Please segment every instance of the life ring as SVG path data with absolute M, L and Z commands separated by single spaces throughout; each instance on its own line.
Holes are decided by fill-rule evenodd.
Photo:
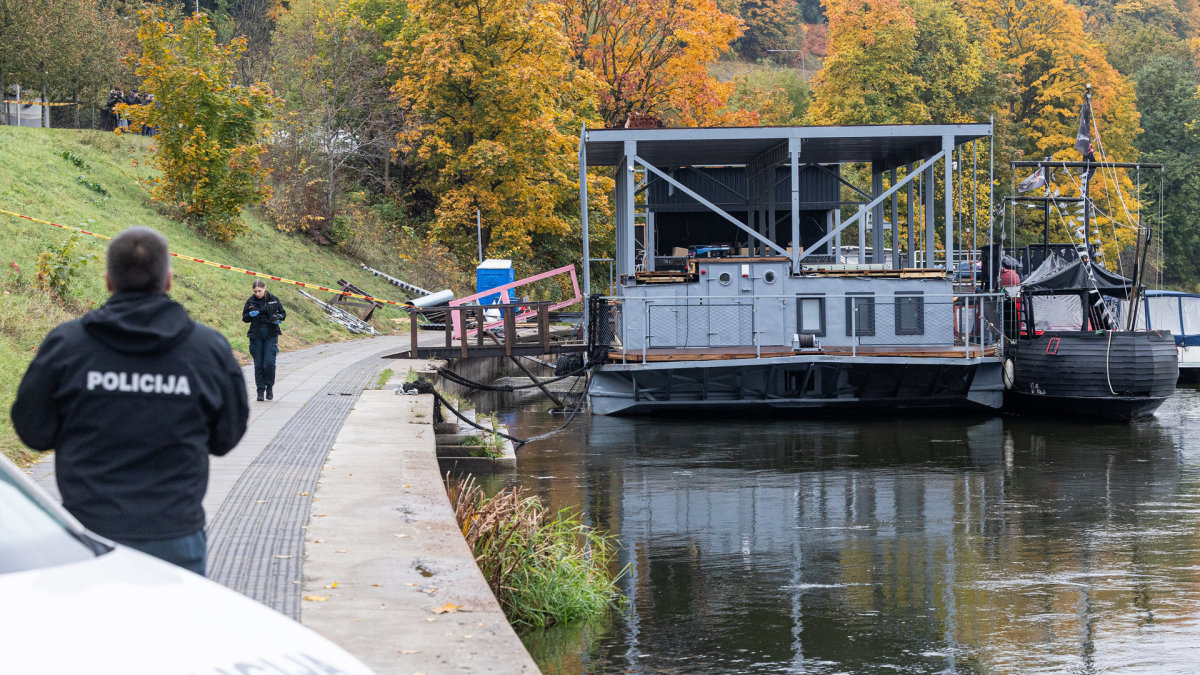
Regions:
M 1014 364 L 1012 359 L 1005 359 L 1002 371 L 1002 379 L 1005 391 L 1013 388 L 1015 380 Z

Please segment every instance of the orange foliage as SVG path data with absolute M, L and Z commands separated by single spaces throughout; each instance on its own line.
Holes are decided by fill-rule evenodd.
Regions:
M 718 82 L 707 70 L 742 32 L 738 19 L 722 12 L 713 0 L 644 0 L 635 3 L 624 0 L 561 0 L 563 15 L 572 55 L 577 65 L 592 72 L 600 82 L 598 109 L 607 126 L 621 126 L 630 113 L 652 114 L 671 126 L 713 126 L 757 123 L 757 114 L 749 111 L 729 112 L 725 106 L 734 84 Z

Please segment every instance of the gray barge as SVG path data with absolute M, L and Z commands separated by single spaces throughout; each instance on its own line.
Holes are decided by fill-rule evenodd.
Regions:
M 585 289 L 596 271 L 610 278 L 609 294 L 589 301 L 586 323 L 593 355 L 603 353 L 588 394 L 592 411 L 601 415 L 703 410 L 740 413 L 754 410 L 1000 408 L 1003 396 L 998 296 L 976 291 L 975 279 L 954 279 L 958 263 L 971 260 L 977 242 L 989 241 L 990 194 L 976 199 L 958 185 L 991 185 L 988 146 L 991 124 L 810 127 L 583 130 L 580 143 Z M 613 167 L 616 253 L 610 261 L 590 258 L 586 167 Z

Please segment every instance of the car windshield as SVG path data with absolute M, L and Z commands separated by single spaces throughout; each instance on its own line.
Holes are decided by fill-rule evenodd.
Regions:
M 83 535 L 77 534 L 55 514 L 40 505 L 12 475 L 0 467 L 0 573 L 8 573 L 58 565 L 90 558 L 107 551 L 108 547 Z

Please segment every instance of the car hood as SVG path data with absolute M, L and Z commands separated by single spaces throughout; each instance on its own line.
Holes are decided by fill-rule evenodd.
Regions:
M 338 646 L 279 613 L 207 579 L 132 550 L 121 547 L 93 559 L 29 571 L 0 574 L 0 596 L 4 609 L 0 614 L 0 633 L 6 646 L 0 659 L 4 673 L 79 673 L 215 675 L 264 672 L 276 675 L 313 673 L 358 675 L 373 672 Z

